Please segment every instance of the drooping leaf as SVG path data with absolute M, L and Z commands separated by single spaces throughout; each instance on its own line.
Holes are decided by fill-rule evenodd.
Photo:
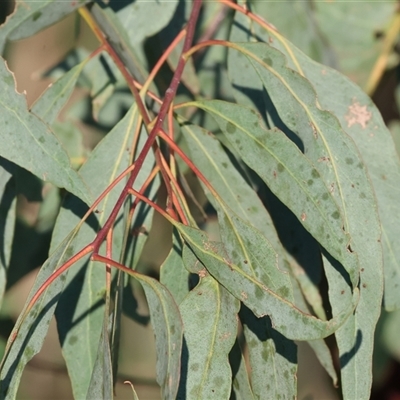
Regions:
M 61 298 L 56 312 L 57 326 L 63 351 L 72 384 L 74 396 L 80 398 L 86 396 L 94 364 L 97 357 L 98 345 L 104 317 L 104 296 L 106 288 L 104 265 L 93 261 L 86 263 L 76 263 L 68 276 L 68 285 Z M 99 196 L 114 179 L 129 166 L 131 159 L 130 148 L 133 142 L 133 137 L 138 120 L 137 110 L 135 104 L 121 121 L 106 136 L 95 149 L 80 170 L 81 175 L 91 183 L 91 187 L 95 196 Z M 95 237 L 96 233 L 105 222 L 112 210 L 126 181 L 122 180 L 105 198 L 99 205 L 97 211 L 81 227 L 72 245 L 74 249 L 79 249 L 91 242 Z M 52 240 L 52 248 L 62 239 L 64 234 L 79 224 L 81 218 L 88 209 L 74 197 L 66 199 L 58 218 Z M 118 219 L 113 231 L 113 257 L 118 258 L 122 251 L 123 236 L 125 227 L 122 221 Z M 139 190 L 153 167 L 154 159 L 150 154 L 135 183 L 135 188 Z M 130 245 L 135 249 L 135 260 L 139 257 L 145 237 L 141 233 L 130 241 Z M 141 219 L 139 224 L 144 226 L 144 230 L 150 229 L 151 217 L 151 210 L 146 206 L 139 215 Z M 144 144 L 143 131 L 138 146 L 139 150 Z M 133 258 L 129 257 L 124 261 L 129 265 Z M 151 190 L 156 190 L 156 183 Z M 82 371 L 81 365 L 86 366 Z
M 338 2 L 334 4 L 316 2 L 314 10 L 314 17 L 320 31 L 334 50 L 337 62 L 334 66 L 349 77 L 361 87 L 365 87 L 374 65 L 384 51 L 386 34 L 395 20 L 397 10 L 396 2 L 381 2 Z M 342 29 L 337 29 L 339 22 Z
M 379 129 L 378 124 L 373 125 L 384 134 L 378 134 L 382 143 L 369 146 L 370 141 L 360 134 L 365 128 L 371 117 L 370 102 L 363 98 L 363 105 L 354 99 L 353 88 L 339 99 L 335 98 L 330 89 L 332 84 L 335 88 L 345 86 L 346 79 L 342 77 L 342 83 L 338 86 L 338 79 L 332 79 L 328 74 L 328 69 L 313 62 L 287 41 L 271 29 L 267 27 L 267 33 L 258 28 L 255 33 L 267 43 L 238 45 L 244 49 L 250 68 L 249 73 L 258 77 L 271 100 L 282 123 L 301 140 L 305 155 L 310 158 L 332 192 L 345 216 L 344 227 L 351 237 L 351 249 L 357 253 L 360 263 L 361 272 L 360 301 L 356 313 L 337 334 L 339 348 L 341 352 L 343 393 L 345 397 L 368 397 L 372 380 L 372 360 L 373 332 L 380 313 L 383 273 L 382 268 L 382 251 L 380 243 L 380 224 L 376 210 L 377 205 L 368 174 L 373 178 L 378 169 L 380 184 L 383 165 L 376 156 L 376 145 L 390 150 L 390 138 L 385 128 Z M 341 308 L 345 297 L 351 295 L 347 287 L 342 285 L 340 277 L 333 268 L 330 260 L 326 259 L 330 288 L 330 299 L 333 309 Z M 363 155 L 371 161 L 365 164 L 354 143 L 347 135 L 352 126 L 355 133 L 354 137 Z M 300 76 L 313 67 L 315 72 L 306 76 L 318 88 L 316 94 L 313 87 Z M 386 186 L 386 192 L 376 189 L 376 193 L 383 192 L 386 201 L 394 196 L 393 190 Z M 395 163 L 393 176 L 398 175 L 399 167 L 395 157 L 391 156 Z M 338 118 L 323 110 L 325 108 L 333 112 Z M 326 99 L 324 105 L 320 101 L 320 95 Z M 279 53 L 271 47 L 279 48 Z M 344 93 L 343 88 L 336 93 Z M 343 119 L 340 125 L 337 118 Z M 337 72 L 333 76 L 341 76 Z M 338 103 L 345 105 L 344 109 Z M 362 317 L 368 313 L 368 318 Z M 298 116 L 294 121 L 293 115 Z M 389 152 L 394 153 L 393 148 Z
M 246 365 L 246 361 L 242 353 L 238 340 L 237 339 L 234 345 L 229 356 L 229 359 L 232 370 L 232 395 L 234 395 L 236 400 L 254 400 L 254 395 L 250 384 L 249 377 Z
M 16 215 L 16 194 L 15 185 L 12 181 L 13 165 L 0 157 L 0 238 L 2 238 L 0 241 L 0 309 L 2 303 L 7 281 L 7 273 L 9 266 L 11 255 L 12 246 L 14 234 L 14 227 Z
M 171 19 L 179 2 L 178 0 L 164 1 L 151 0 L 144 2 L 135 2 L 124 7 L 116 13 L 122 25 L 125 29 L 131 45 L 134 46 L 138 44 L 142 44 L 145 39 L 155 34 L 165 27 Z
M 254 110 L 230 103 L 219 101 L 203 101 L 190 103 L 211 113 L 234 148 L 238 151 L 244 162 L 258 174 L 281 201 L 289 207 L 307 230 L 336 258 L 340 261 L 350 275 L 353 285 L 358 281 L 358 264 L 354 254 L 349 253 L 347 248 L 348 242 L 348 237 L 342 229 L 342 215 L 330 192 L 315 167 L 283 133 L 277 129 L 267 130 L 260 125 L 259 116 Z
M 351 303 L 329 321 L 322 321 L 308 314 L 302 312 L 291 303 L 280 296 L 228 259 L 224 246 L 219 242 L 211 242 L 202 231 L 171 221 L 180 232 L 195 254 L 212 276 L 232 293 L 235 297 L 239 299 L 259 317 L 269 315 L 272 321 L 273 327 L 289 339 L 298 340 L 310 340 L 325 337 L 336 331 L 346 320 L 352 312 L 358 301 L 358 290 L 354 289 L 354 295 Z
M 37 115 L 43 121 L 49 125 L 52 125 L 55 121 L 58 115 L 70 97 L 82 70 L 86 63 L 85 61 L 75 66 L 69 71 L 63 75 L 55 82 L 49 86 L 46 90 L 34 103 L 31 108 L 31 112 Z
M 240 315 L 241 320 L 244 327 L 244 334 L 248 348 L 251 373 L 252 390 L 256 398 L 279 398 L 292 399 L 296 398 L 297 388 L 297 346 L 293 341 L 289 341 L 272 327 L 270 319 L 267 316 L 260 319 L 256 318 L 252 312 L 247 308 L 242 308 Z
M 97 357 L 94 366 L 86 398 L 88 400 L 96 399 L 101 400 L 108 400 L 113 398 L 113 380 L 111 359 L 110 344 L 107 329 L 107 319 L 105 318 L 98 345 Z
M 12 74 L 7 68 L 5 62 L 0 60 L 0 78 L 4 84 L 0 101 L 0 123 L 2 128 L 0 135 L 1 140 L 0 155 L 26 169 L 43 180 L 64 188 L 85 202 L 90 203 L 92 196 L 80 175 L 72 169 L 68 156 L 49 127 L 33 114 L 29 112 L 24 97 L 15 91 L 14 79 Z
M 48 259 L 41 268 L 29 295 L 26 305 L 20 315 L 13 330 L 8 341 L 6 351 L 0 367 L 0 397 L 6 399 L 15 399 L 22 373 L 26 364 L 40 351 L 61 292 L 64 287 L 66 279 L 64 275 L 54 281 L 44 292 L 33 307 L 25 317 L 24 314 L 29 301 L 49 276 L 74 254 L 74 250 L 70 245 L 73 238 L 76 232 L 71 232 L 57 248 L 52 253 Z
M 5 23 L 0 28 L 0 54 L 2 54 L 7 40 L 17 40 L 29 37 L 60 20 L 82 6 L 89 2 L 88 0 L 69 0 L 61 2 L 56 0 L 40 0 L 27 4 L 23 1 L 17 1 L 15 10 L 7 19 Z
M 134 78 L 141 83 L 144 83 L 147 73 L 140 60 L 139 59 L 138 53 L 135 47 L 131 46 L 129 36 L 116 14 L 110 8 L 102 9 L 99 5 L 94 4 L 91 10 L 94 19 L 106 36 L 108 41 L 116 52 L 125 66 Z
M 324 64 L 334 66 L 337 61 L 336 55 L 333 51 L 331 41 L 331 36 L 326 36 L 321 32 L 321 28 L 317 22 L 315 12 L 316 8 L 312 3 L 299 0 L 295 0 L 290 2 L 271 2 L 269 3 L 255 0 L 251 0 L 252 7 L 252 11 L 274 25 L 279 31 L 283 35 L 305 53 L 315 60 Z M 232 36 L 231 41 L 237 41 Z M 245 4 L 245 1 L 240 2 Z M 331 10 L 335 7 L 330 7 Z
M 231 391 L 232 375 L 228 360 L 230 351 L 236 339 L 237 329 L 237 314 L 239 310 L 239 301 L 235 298 L 210 275 L 201 278 L 200 282 L 181 303 L 180 308 L 185 330 L 185 339 L 187 347 L 186 367 L 187 375 L 183 381 L 177 399 L 195 398 L 220 399 L 228 399 Z
M 172 399 L 176 397 L 178 391 L 181 369 L 181 356 L 183 336 L 183 325 L 179 309 L 174 299 L 168 290 L 156 280 L 141 274 L 134 274 L 133 277 L 140 282 L 144 290 L 149 307 L 152 324 L 156 340 L 157 363 L 156 367 L 157 375 L 157 383 L 161 386 L 162 399 Z
M 160 281 L 171 293 L 178 305 L 182 302 L 185 297 L 189 292 L 189 285 L 190 273 L 185 267 L 182 258 L 182 246 L 174 233 L 172 247 L 168 256 L 160 268 Z

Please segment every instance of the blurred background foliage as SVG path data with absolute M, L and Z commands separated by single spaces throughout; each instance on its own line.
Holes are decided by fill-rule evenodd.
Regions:
M 400 18 L 398 1 L 374 2 L 291 1 L 271 2 L 252 0 L 247 5 L 278 28 L 280 32 L 304 52 L 317 61 L 338 69 L 363 88 L 373 99 L 390 129 L 399 153 L 400 149 L 400 133 L 399 40 Z M 22 307 L 40 266 L 47 257 L 53 227 L 60 205 L 60 192 L 50 184 L 45 184 L 22 169 L 17 169 L 15 182 L 18 194 L 17 215 L 6 296 L 0 312 L 0 359 L 7 338 Z M 132 101 L 131 95 L 122 78 L 110 60 L 103 56 L 100 69 L 98 63 L 89 63 L 79 78 L 79 84 L 56 124 L 55 131 L 67 150 L 74 164 L 79 167 L 93 148 L 127 111 Z M 29 108 L 51 82 L 70 69 L 95 48 L 97 42 L 91 31 L 76 13 L 29 38 L 7 43 L 4 55 L 16 78 L 18 92 L 25 91 Z M 117 399 L 132 398 L 131 389 L 122 383 L 127 379 L 133 382 L 140 399 L 159 399 L 159 389 L 155 380 L 155 348 L 145 300 L 136 286 L 137 315 L 124 315 L 121 343 L 119 380 L 116 387 Z M 29 364 L 24 373 L 18 399 L 61 399 L 72 398 L 71 388 L 60 350 L 55 323 L 52 323 L 42 351 Z M 400 311 L 390 313 L 383 312 L 376 334 L 373 399 L 400 399 L 400 339 L 398 333 L 400 325 Z M 197 54 L 187 66 L 177 101 L 199 93 L 206 97 L 229 98 L 230 88 L 226 73 L 226 50 L 220 46 Z M 299 346 L 299 399 L 337 399 L 338 395 L 307 344 Z M 127 29 L 131 42 L 137 45 L 137 56 L 151 68 L 163 50 L 180 29 L 188 12 L 182 1 L 169 23 L 170 16 L 164 15 L 167 26 L 159 33 L 149 31 L 149 37 L 136 37 L 134 29 Z M 169 228 L 156 213 L 151 232 L 140 261 L 139 268 L 156 277 L 170 245 L 164 238 Z M 203 11 L 197 39 L 218 38 L 228 38 L 231 14 L 217 2 L 207 2 Z M 151 12 L 151 5 L 132 1 L 109 1 L 125 28 L 140 22 L 140 12 Z M 178 50 L 156 80 L 157 89 L 161 92 L 167 87 L 178 54 Z M 206 202 L 202 189 L 187 175 L 196 201 L 205 206 Z M 0 7 L 1 22 L 13 11 L 14 3 L 10 0 L 2 0 Z M 215 216 L 209 215 L 205 228 L 212 235 L 217 235 Z M 193 213 L 198 221 L 202 221 L 202 215 L 193 202 Z M 126 11 L 131 2 L 140 6 L 134 14 Z M 214 124 L 211 120 L 200 123 L 211 128 Z

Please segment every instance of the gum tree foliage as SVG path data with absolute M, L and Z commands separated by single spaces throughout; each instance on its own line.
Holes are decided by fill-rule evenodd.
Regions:
M 345 399 L 368 399 L 371 387 L 375 328 L 383 306 L 390 312 L 400 307 L 400 249 L 395 240 L 400 236 L 398 189 L 400 165 L 392 138 L 373 102 L 355 82 L 372 93 L 383 71 L 375 60 L 388 60 L 398 24 L 395 18 L 395 2 L 359 4 L 357 14 L 350 3 L 335 4 L 291 2 L 171 0 L 97 3 L 51 0 L 19 3 L 0 29 L 0 49 L 4 53 L 7 43 L 31 36 L 72 13 L 91 29 L 98 41 L 94 48 L 76 47 L 49 73 L 55 80 L 28 110 L 24 96 L 16 91 L 14 78 L 4 58 L 0 62 L 0 158 L 1 217 L 0 302 L 5 292 L 12 248 L 18 192 L 32 181 L 51 184 L 53 197 L 43 199 L 43 205 L 55 209 L 50 248 L 24 308 L 8 339 L 0 369 L 0 398 L 15 399 L 24 367 L 40 350 L 50 322 L 54 315 L 75 399 L 111 399 L 117 373 L 121 314 L 136 304 L 127 302 L 124 293 L 131 290 L 132 279 L 144 290 L 156 341 L 157 379 L 164 399 L 261 399 L 296 398 L 297 386 L 297 341 L 307 341 L 322 364 Z M 138 267 L 143 246 L 151 232 L 154 213 L 160 213 L 171 223 L 170 250 L 156 278 Z M 106 134 L 93 149 L 82 150 L 79 119 L 102 127 Z M 218 217 L 218 233 L 211 238 L 207 232 L 208 218 L 204 210 Z M 85 88 L 86 98 L 77 106 L 67 102 L 76 87 Z M 362 28 L 338 29 L 337 21 L 351 28 L 352 16 L 363 19 Z M 337 352 L 323 340 L 334 334 L 338 354 L 336 367 L 332 354 Z M 377 41 L 376 29 L 383 31 L 384 41 Z M 58 118 L 63 109 L 67 117 Z

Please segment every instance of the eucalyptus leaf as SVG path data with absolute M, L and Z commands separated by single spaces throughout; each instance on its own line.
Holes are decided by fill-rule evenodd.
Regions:
M 27 314 L 25 315 L 28 303 L 33 297 L 37 291 L 50 276 L 74 254 L 74 250 L 71 246 L 71 241 L 76 233 L 73 230 L 54 250 L 42 267 L 38 275 L 32 288 L 25 306 L 17 321 L 12 333 L 8 341 L 5 353 L 0 366 L 0 397 L 6 399 L 15 399 L 23 370 L 26 365 L 40 350 L 48 330 L 49 325 L 54 313 L 57 302 L 64 287 L 66 282 L 66 278 L 65 274 L 51 284 L 44 292 Z
M 17 1 L 15 11 L 7 18 L 6 23 L 0 26 L 0 54 L 2 54 L 7 40 L 18 40 L 29 37 L 55 23 L 90 1 L 86 0 L 69 0 L 61 2 L 57 0 L 41 0 L 33 2 L 29 2 L 29 6 L 22 1 Z
M 211 242 L 203 232 L 174 222 L 175 226 L 180 232 L 193 251 L 214 278 L 230 291 L 234 296 L 240 300 L 259 317 L 269 315 L 272 321 L 272 326 L 289 339 L 298 340 L 311 340 L 328 336 L 337 330 L 346 320 L 353 311 L 358 301 L 358 289 L 355 289 L 351 303 L 329 321 L 322 321 L 308 314 L 302 312 L 291 303 L 272 291 L 265 285 L 244 271 L 227 258 L 226 250 L 220 242 Z
M 86 263 L 76 263 L 68 277 L 68 285 L 61 298 L 56 313 L 57 325 L 64 357 L 66 361 L 72 383 L 75 397 L 80 398 L 86 396 L 94 364 L 96 359 L 104 315 L 104 298 L 106 287 L 104 265 L 98 262 L 90 261 Z M 114 128 L 97 146 L 80 170 L 83 177 L 90 182 L 95 195 L 99 196 L 114 179 L 127 168 L 131 161 L 131 154 L 127 150 L 132 145 L 135 128 L 139 121 L 135 104 L 121 121 Z M 71 246 L 75 249 L 80 249 L 91 242 L 100 228 L 108 218 L 124 185 L 124 179 L 108 194 L 98 207 L 97 213 L 93 213 L 84 224 L 80 223 L 81 218 L 88 209 L 74 197 L 69 197 L 64 204 L 58 218 L 52 240 L 52 247 L 56 246 L 66 233 L 76 226 L 80 226 L 80 230 Z M 120 255 L 125 227 L 121 221 L 114 226 L 113 241 L 113 257 Z M 149 156 L 135 183 L 135 188 L 139 190 L 153 166 L 154 158 Z M 143 235 L 139 234 L 136 240 L 131 241 L 129 245 L 135 248 L 135 260 L 139 257 L 144 241 Z M 150 209 L 146 208 L 141 215 L 144 226 L 150 229 L 151 215 L 147 220 L 143 217 L 148 215 Z M 142 138 L 138 146 L 139 150 L 143 146 L 144 138 Z M 86 365 L 84 371 L 80 370 L 79 365 Z M 132 262 L 132 257 L 126 259 Z M 64 317 L 69 314 L 69 318 Z
M 28 111 L 24 97 L 16 92 L 13 74 L 7 68 L 3 60 L 0 60 L 0 78 L 3 83 L 3 90 L 0 102 L 0 123 L 3 128 L 0 135 L 1 140 L 0 155 L 26 169 L 44 181 L 48 181 L 71 192 L 86 203 L 91 203 L 92 195 L 80 175 L 72 169 L 68 156 L 49 127 L 33 114 Z
M 16 216 L 16 191 L 15 184 L 12 179 L 12 174 L 14 169 L 13 164 L 1 158 L 0 159 L 0 237 L 2 237 L 0 248 L 0 309 L 1 306 L 6 287 L 7 279 L 7 273 L 9 266 L 11 255 L 12 245 L 14 234 L 14 227 Z
M 237 320 L 236 315 L 239 310 L 239 302 L 210 275 L 201 278 L 200 283 L 190 293 L 180 305 L 180 309 L 185 329 L 185 342 L 187 346 L 187 376 L 183 383 L 177 398 L 181 399 L 192 398 L 225 399 L 230 397 L 232 378 L 228 361 L 229 353 L 236 339 L 237 327 Z M 192 313 L 195 307 L 197 313 Z

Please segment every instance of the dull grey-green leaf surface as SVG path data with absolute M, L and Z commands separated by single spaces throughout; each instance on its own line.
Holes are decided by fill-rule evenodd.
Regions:
M 182 257 L 182 247 L 175 234 L 173 236 L 173 243 L 170 251 L 166 259 L 160 268 L 160 281 L 170 292 L 178 305 L 182 302 L 185 297 L 189 292 L 189 283 L 190 275 L 189 271 L 185 268 Z
M 140 274 L 136 274 L 132 276 L 140 282 L 144 290 L 150 311 L 151 320 L 156 340 L 157 366 L 156 364 L 157 382 L 161 388 L 162 399 L 175 399 L 178 391 L 181 370 L 181 358 L 183 331 L 183 325 L 179 308 L 171 294 L 166 287 L 154 279 Z
M 69 71 L 63 75 L 55 82 L 50 85 L 46 90 L 35 102 L 32 106 L 30 111 L 38 116 L 43 121 L 49 125 L 52 125 L 70 97 L 82 70 L 86 63 L 85 61 L 73 67 L 70 71 Z
M 2 54 L 7 40 L 17 40 L 29 37 L 55 23 L 85 4 L 89 2 L 88 0 L 69 0 L 61 2 L 57 0 L 39 0 L 30 2 L 16 1 L 16 7 L 12 14 L 9 16 L 4 24 L 0 26 L 0 54 Z
M 230 351 L 236 339 L 237 329 L 237 314 L 239 310 L 239 301 L 235 298 L 211 276 L 202 277 L 199 283 L 184 300 L 180 306 L 185 331 L 185 342 L 187 346 L 187 355 L 186 360 L 187 376 L 180 389 L 180 394 L 177 398 L 206 399 L 228 399 L 231 391 L 232 375 L 228 360 Z
M 174 222 L 175 226 L 180 232 L 195 254 L 213 277 L 232 293 L 235 297 L 239 299 L 259 317 L 269 315 L 275 328 L 289 339 L 298 340 L 311 340 L 328 336 L 337 330 L 346 320 L 353 311 L 358 301 L 358 290 L 355 289 L 352 301 L 341 312 L 337 314 L 330 321 L 322 321 L 308 314 L 302 312 L 291 303 L 272 291 L 264 284 L 259 281 L 228 259 L 226 251 L 222 243 L 210 241 L 204 232 Z
M 0 159 L 0 237 L 2 237 L 0 248 L 0 309 L 1 306 L 6 287 L 7 279 L 7 273 L 10 261 L 14 234 L 14 228 L 16 216 L 16 193 L 15 184 L 11 181 L 14 168 L 12 164 L 3 159 Z
M 249 359 L 251 374 L 252 389 L 256 398 L 275 398 L 295 399 L 297 392 L 297 345 L 292 341 L 290 341 L 274 329 L 271 325 L 269 317 L 257 318 L 254 315 L 247 307 L 241 310 L 240 316 L 244 329 L 244 333 L 248 349 Z
M 178 0 L 163 1 L 149 0 L 144 2 L 136 1 L 128 5 L 117 12 L 117 15 L 129 38 L 131 45 L 141 44 L 147 38 L 154 35 L 167 25 L 173 16 L 176 8 L 179 2 Z
M 53 252 L 41 268 L 29 295 L 26 305 L 19 318 L 8 342 L 6 352 L 1 364 L 0 375 L 0 397 L 4 399 L 15 399 L 23 370 L 26 365 L 40 350 L 47 333 L 49 325 L 54 313 L 59 296 L 65 285 L 66 278 L 65 274 L 50 285 L 44 292 L 30 311 L 25 318 L 23 316 L 28 302 L 50 275 L 74 254 L 73 250 L 70 245 L 75 232 L 71 232 L 57 248 Z M 17 336 L 12 340 L 14 333 Z
M 86 398 L 88 400 L 109 400 L 113 398 L 113 379 L 111 357 L 110 344 L 107 329 L 107 319 L 105 319 L 98 345 L 97 357 L 94 366 Z
M 48 181 L 59 187 L 64 188 L 85 202 L 90 203 L 92 195 L 80 175 L 72 168 L 67 154 L 49 127 L 37 117 L 28 111 L 25 98 L 16 92 L 13 75 L 7 68 L 5 62 L 0 60 L 0 77 L 2 89 L 2 95 L 0 99 L 0 123 L 2 127 L 0 137 L 2 144 L 0 148 L 0 155 L 26 169 L 44 181 Z
M 249 376 L 247 369 L 246 361 L 243 354 L 242 350 L 237 339 L 234 345 L 229 356 L 229 360 L 231 365 L 232 371 L 232 391 L 231 395 L 235 397 L 236 400 L 254 400 L 254 394 L 251 387 Z
M 376 174 L 377 166 L 376 147 L 390 148 L 390 136 L 381 124 L 381 130 L 375 123 L 376 130 L 384 133 L 376 133 L 382 143 L 371 145 L 371 140 L 367 137 L 362 138 L 371 117 L 371 103 L 364 98 L 361 103 L 358 96 L 354 98 L 354 86 L 344 91 L 346 79 L 342 76 L 342 83 L 339 87 L 337 79 L 329 79 L 328 68 L 313 62 L 286 40 L 270 29 L 267 33 L 259 28 L 257 32 L 258 37 L 262 37 L 267 43 L 238 45 L 245 51 L 250 67 L 249 74 L 255 73 L 270 97 L 282 122 L 302 140 L 305 155 L 310 158 L 337 200 L 345 217 L 345 229 L 350 233 L 352 250 L 356 252 L 359 258 L 361 274 L 360 301 L 355 314 L 337 334 L 339 348 L 342 355 L 342 384 L 345 397 L 368 398 L 372 379 L 372 363 L 373 333 L 380 311 L 383 279 L 380 223 L 378 219 L 375 192 L 384 194 L 382 190 L 372 190 L 370 178 Z M 337 311 L 342 305 L 346 296 L 351 296 L 348 288 L 342 286 L 341 277 L 332 270 L 328 274 L 331 278 L 330 302 Z M 317 87 L 317 91 L 300 76 L 309 69 L 314 67 L 315 72 L 306 76 Z M 386 187 L 384 202 L 394 197 L 394 193 L 392 188 Z M 355 133 L 354 137 L 359 150 L 347 135 L 352 126 Z M 398 175 L 399 167 L 395 165 L 391 171 L 385 169 L 386 174 L 393 172 L 392 176 Z M 398 163 L 392 147 L 390 161 Z M 365 164 L 359 154 L 358 150 L 370 160 Z M 347 93 L 337 100 L 335 93 Z M 325 99 L 324 107 L 320 101 L 320 93 Z M 292 114 L 295 112 L 300 117 L 293 121 Z M 380 169 L 378 186 L 382 178 L 382 169 Z M 327 259 L 327 268 L 333 268 Z M 331 116 L 326 112 L 324 108 L 331 111 Z M 284 96 L 285 90 L 289 96 Z M 339 104 L 346 105 L 344 109 Z M 281 51 L 277 52 L 272 46 Z M 341 75 L 335 72 L 336 77 Z
M 97 357 L 98 345 L 103 322 L 104 310 L 104 296 L 106 288 L 104 264 L 91 261 L 87 263 L 77 263 L 72 268 L 68 277 L 68 285 L 61 298 L 56 313 L 58 329 L 64 357 L 66 361 L 75 397 L 80 398 L 86 396 L 93 366 Z M 114 179 L 129 166 L 131 161 L 130 148 L 138 119 L 137 109 L 134 105 L 124 118 L 106 136 L 94 150 L 87 161 L 82 167 L 80 172 L 85 179 L 91 183 L 91 187 L 95 196 L 99 196 Z M 115 204 L 126 181 L 122 180 L 105 198 L 97 208 L 98 213 L 93 213 L 81 227 L 71 247 L 75 253 L 89 243 L 95 238 L 96 233 L 105 222 Z M 52 240 L 52 247 L 62 240 L 64 235 L 80 223 L 80 219 L 87 210 L 77 198 L 69 197 L 63 207 L 58 218 Z M 120 219 L 114 228 L 113 239 L 113 259 L 117 258 L 121 255 L 123 238 L 125 227 Z M 139 190 L 153 167 L 154 159 L 150 154 L 134 185 L 135 189 Z M 134 256 L 137 260 L 144 242 L 144 235 L 140 234 L 130 243 L 135 249 Z M 143 225 L 146 229 L 150 229 L 151 217 L 149 209 L 145 208 L 141 216 Z M 145 139 L 142 133 L 138 148 L 142 147 Z M 71 317 L 65 319 L 66 314 Z M 129 261 L 134 261 L 130 256 Z M 82 364 L 86 367 L 81 369 Z
M 336 258 L 341 262 L 348 272 L 354 285 L 358 279 L 358 268 L 357 259 L 347 250 L 348 237 L 342 228 L 342 214 L 328 189 L 314 165 L 302 154 L 295 144 L 278 129 L 266 130 L 260 125 L 260 117 L 254 110 L 231 103 L 219 101 L 203 101 L 192 103 L 212 114 L 233 147 L 238 151 L 244 162 L 260 176 L 279 199 L 290 208 L 306 229 Z
M 116 14 L 110 8 L 103 9 L 95 3 L 91 10 L 92 15 L 96 22 L 107 37 L 108 41 L 133 77 L 141 83 L 144 83 L 147 73 L 139 58 L 137 49 L 131 45 L 129 36 Z
M 217 139 L 210 133 L 198 126 L 185 124 L 182 128 L 184 139 L 188 146 L 191 159 L 210 183 L 212 187 L 218 191 L 218 198 L 214 198 L 212 194 L 206 192 L 209 200 L 213 203 L 214 207 L 222 200 L 231 210 L 241 218 L 250 223 L 264 235 L 277 251 L 281 245 L 271 218 L 254 189 L 249 184 L 235 167 Z

